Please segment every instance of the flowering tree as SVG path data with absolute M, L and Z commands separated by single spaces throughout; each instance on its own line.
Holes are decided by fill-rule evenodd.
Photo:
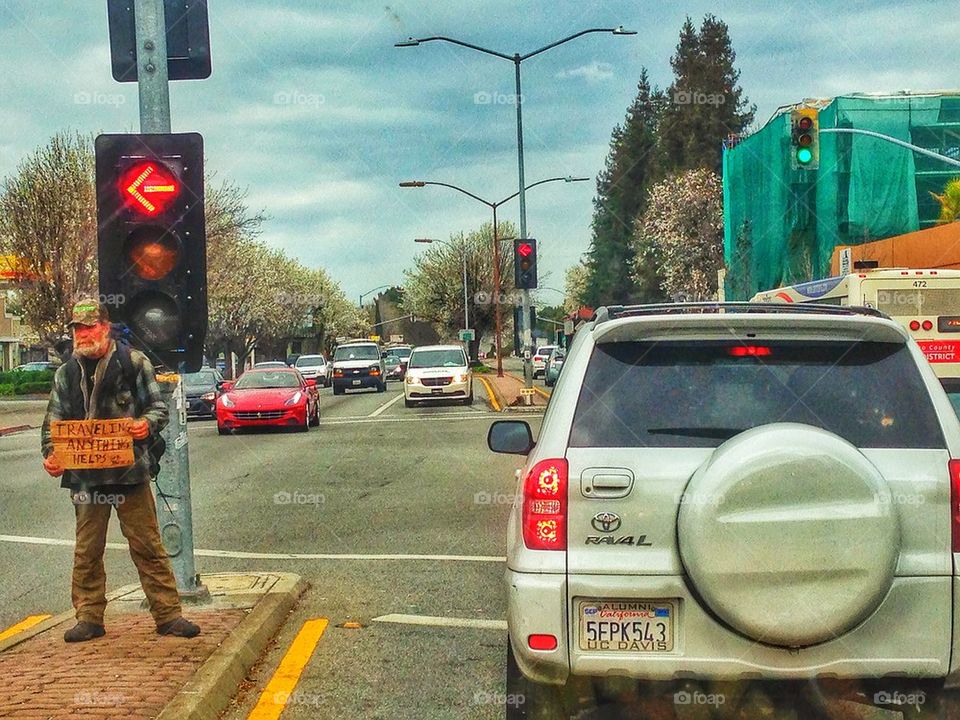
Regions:
M 667 295 L 675 299 L 703 300 L 715 297 L 717 292 L 717 273 L 723 263 L 723 207 L 721 178 L 711 170 L 700 168 L 673 175 L 653 186 L 650 191 L 648 206 L 634 232 L 633 241 L 636 248 L 648 247 L 645 254 L 638 253 L 633 272 L 639 275 L 647 264 L 653 263 L 663 277 L 662 288 Z

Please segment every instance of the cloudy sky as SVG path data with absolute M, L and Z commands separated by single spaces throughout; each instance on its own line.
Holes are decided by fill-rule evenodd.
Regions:
M 442 34 L 511 54 L 528 52 L 585 28 L 623 26 L 640 32 L 637 36 L 588 35 L 523 63 L 526 183 L 554 176 L 589 175 L 591 182 L 543 185 L 528 193 L 528 234 L 541 242 L 541 284 L 562 289 L 564 271 L 588 248 L 594 179 L 603 166 L 612 127 L 622 120 L 644 65 L 657 85 L 670 84 L 669 60 L 685 15 L 716 14 L 730 26 L 743 86 L 763 123 L 779 105 L 810 97 L 861 91 L 955 89 L 960 58 L 960 16 L 945 3 L 922 0 L 823 0 L 819 2 L 611 0 L 388 0 L 381 2 L 294 0 L 209 0 L 214 74 L 207 80 L 172 83 L 173 131 L 199 131 L 205 138 L 208 169 L 249 188 L 251 205 L 264 208 L 270 217 L 263 238 L 309 265 L 326 267 L 352 297 L 385 283 L 400 283 L 417 250 L 414 237 L 445 237 L 492 219 L 488 208 L 446 188 L 400 189 L 396 183 L 408 178 L 457 184 L 489 200 L 498 201 L 517 190 L 516 135 L 512 63 L 441 42 L 397 50 L 394 41 Z M 59 130 L 131 132 L 139 128 L 136 86 L 116 83 L 111 78 L 105 0 L 0 0 L 0 178 L 12 172 L 21 158 Z M 500 216 L 517 222 L 518 205 L 511 200 Z M 543 290 L 541 301 L 553 305 L 560 296 Z

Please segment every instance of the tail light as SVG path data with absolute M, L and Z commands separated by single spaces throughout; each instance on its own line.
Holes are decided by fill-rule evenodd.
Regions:
M 951 459 L 948 464 L 951 484 L 951 502 L 950 506 L 951 518 L 952 548 L 953 553 L 960 552 L 960 459 Z
M 925 331 L 931 331 L 933 327 L 932 321 L 928 320 L 924 320 L 922 323 L 922 329 Z
M 369 375 L 372 376 L 379 376 L 380 372 L 379 368 L 371 368 L 369 371 Z
M 555 650 L 559 644 L 556 636 L 547 634 L 532 634 L 528 636 L 528 645 L 531 649 L 543 651 Z
M 728 354 L 734 357 L 763 357 L 770 356 L 772 352 L 770 347 L 763 346 L 733 346 L 728 349 Z
M 540 461 L 530 469 L 524 481 L 522 522 L 524 543 L 527 548 L 537 550 L 565 551 L 567 547 L 567 501 L 568 467 L 567 461 L 561 458 Z
M 333 372 L 333 377 L 336 378 L 343 378 L 344 374 L 342 369 L 334 369 Z

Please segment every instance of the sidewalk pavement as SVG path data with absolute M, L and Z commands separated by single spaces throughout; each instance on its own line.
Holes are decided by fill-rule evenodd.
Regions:
M 105 619 L 106 637 L 72 645 L 64 642 L 62 633 L 76 622 L 71 611 L 45 621 L 0 642 L 0 674 L 5 688 L 0 697 L 0 718 L 35 720 L 53 718 L 193 720 L 217 717 L 236 693 L 239 685 L 308 586 L 297 575 L 288 573 L 221 573 L 201 576 L 213 600 L 206 605 L 184 605 L 184 616 L 200 624 L 202 634 L 192 639 L 158 636 L 150 614 L 140 606 L 145 599 L 139 585 L 127 586 L 109 595 Z
M 47 397 L 34 399 L 6 399 L 0 400 L 0 436 L 12 432 L 38 427 L 42 424 L 47 405 Z

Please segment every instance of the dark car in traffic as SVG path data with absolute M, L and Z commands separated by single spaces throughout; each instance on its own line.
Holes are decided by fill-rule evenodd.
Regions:
M 206 417 L 211 418 L 216 417 L 216 402 L 223 379 L 222 375 L 217 369 L 205 367 L 194 373 L 185 373 L 183 377 L 184 389 L 187 401 L 187 417 Z

